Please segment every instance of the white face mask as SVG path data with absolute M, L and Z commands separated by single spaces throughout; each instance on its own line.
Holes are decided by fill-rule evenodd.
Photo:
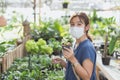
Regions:
M 70 27 L 69 31 L 70 33 L 74 38 L 78 39 L 82 36 L 84 35 L 84 27 L 80 27 L 75 26 L 71 27 Z

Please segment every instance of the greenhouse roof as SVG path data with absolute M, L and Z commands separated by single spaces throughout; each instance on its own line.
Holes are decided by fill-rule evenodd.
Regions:
M 119 3 L 120 5 L 120 0 L 66 0 L 69 1 L 68 9 L 76 11 L 81 10 L 94 10 L 92 9 L 101 10 L 110 10 L 110 9 L 112 10 L 116 9 L 114 10 L 119 9 L 120 11 L 120 7 Z M 45 4 L 50 7 L 51 10 L 60 10 L 64 9 L 62 7 L 62 3 L 65 1 L 63 0 L 0 0 L 0 6 L 3 7 L 33 7 L 34 5 L 34 1 L 36 1 L 36 5 L 37 7 L 41 6 L 41 8 L 43 4 Z

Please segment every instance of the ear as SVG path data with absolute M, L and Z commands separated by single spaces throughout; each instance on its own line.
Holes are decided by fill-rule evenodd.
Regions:
M 85 28 L 85 31 L 88 31 L 90 27 L 89 23 Z

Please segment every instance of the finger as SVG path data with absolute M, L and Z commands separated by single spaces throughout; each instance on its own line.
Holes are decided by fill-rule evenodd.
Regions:
M 55 64 L 59 64 L 61 61 L 54 60 L 53 63 Z
M 70 49 L 66 47 L 65 46 L 63 50 L 70 51 Z
M 63 53 L 69 53 L 71 52 L 67 49 L 63 50 L 62 49 Z
M 63 53 L 63 56 L 67 59 L 68 58 L 70 54 L 68 53 Z
M 66 51 L 64 51 L 63 54 L 63 56 L 66 56 L 70 54 Z

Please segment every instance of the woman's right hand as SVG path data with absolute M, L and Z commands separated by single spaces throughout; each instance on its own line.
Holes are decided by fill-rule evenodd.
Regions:
M 60 64 L 62 60 L 61 58 L 54 58 L 53 60 L 52 58 L 52 63 L 55 64 Z
M 59 58 L 54 58 L 53 60 L 52 58 L 52 63 L 55 64 L 60 64 L 62 67 L 66 67 L 66 63 L 63 59 Z

